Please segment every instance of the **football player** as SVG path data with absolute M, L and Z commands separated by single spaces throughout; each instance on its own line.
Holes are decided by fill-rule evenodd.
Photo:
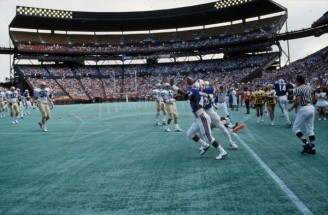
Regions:
M 28 89 L 26 89 L 23 95 L 25 99 L 24 98 L 25 103 L 25 107 L 26 111 L 25 115 L 29 115 L 30 113 L 29 109 L 32 107 L 31 102 L 31 97 L 29 92 Z
M 204 98 L 206 101 L 204 105 L 204 111 L 210 116 L 212 124 L 216 127 L 220 129 L 228 140 L 230 144 L 230 146 L 234 149 L 238 149 L 238 147 L 234 141 L 233 141 L 229 132 L 222 122 L 221 123 L 221 118 L 217 112 L 213 109 L 214 97 L 213 93 L 214 95 L 215 88 L 212 86 L 210 86 L 208 81 L 198 80 L 201 86 L 201 88 L 200 90 L 205 93 L 208 97 L 209 98 Z M 230 119 L 229 122 L 230 124 Z
M 53 102 L 52 99 L 48 96 L 51 94 L 51 90 L 47 87 L 45 82 L 42 82 L 39 88 L 34 89 L 34 99 L 37 101 L 39 109 L 42 115 L 41 122 L 38 122 L 39 125 L 41 129 L 45 132 L 47 132 L 46 122 L 51 118 L 51 111 L 49 107 L 48 102 L 50 102 L 53 106 Z
M 171 85 L 169 83 L 165 83 L 164 85 L 164 89 L 161 93 L 161 95 L 165 104 L 166 111 L 168 115 L 168 118 L 167 123 L 165 127 L 165 131 L 169 132 L 171 131 L 169 127 L 172 120 L 173 119 L 174 119 L 175 129 L 176 132 L 179 132 L 184 131 L 179 127 L 178 122 L 178 115 L 175 102 L 177 102 L 176 101 L 173 96 L 173 91 L 169 88 L 171 88 Z
M 155 89 L 153 91 L 153 98 L 155 99 L 156 103 L 156 125 L 161 125 L 159 118 L 161 112 L 163 113 L 162 124 L 166 124 L 166 114 L 165 105 L 162 96 L 161 84 L 159 83 L 158 82 L 155 86 Z
M 182 95 L 188 98 L 192 111 L 195 116 L 195 120 L 190 127 L 187 132 L 187 137 L 200 144 L 203 149 L 200 153 L 202 156 L 208 149 L 210 145 L 201 139 L 203 138 L 210 143 L 218 150 L 219 154 L 215 159 L 219 160 L 223 159 L 227 154 L 227 153 L 222 147 L 215 139 L 212 135 L 211 130 L 211 119 L 209 115 L 205 112 L 203 108 L 205 104 L 205 100 L 203 100 L 209 96 L 199 90 L 201 86 L 199 82 L 195 82 L 189 90 L 185 92 L 174 85 L 174 81 L 172 81 L 172 89 L 176 91 Z M 199 132 L 202 138 L 197 135 Z
M 19 115 L 18 98 L 18 91 L 14 88 L 16 87 L 12 86 L 9 91 L 6 92 L 6 97 L 7 101 L 9 104 L 10 110 L 10 114 L 12 118 L 12 122 L 13 124 L 17 124 L 19 123 L 17 119 L 18 119 Z
M 5 103 L 6 95 L 4 91 L 0 91 L 0 115 L 1 119 L 3 117 L 5 117 Z
M 286 82 L 282 79 L 280 79 L 280 80 L 274 83 L 274 88 L 276 92 L 276 94 L 278 98 L 278 104 L 281 109 L 283 113 L 284 119 L 285 117 L 287 127 L 291 127 L 291 122 L 289 118 L 289 114 L 287 110 L 288 108 L 288 101 L 287 96 L 288 90 L 293 88 L 293 85 L 290 83 L 284 83 Z
M 23 109 L 25 102 L 25 98 L 21 93 L 19 88 L 17 89 L 18 95 L 18 105 L 20 114 L 20 118 L 22 119 L 24 118 Z
M 232 120 L 230 118 L 230 113 L 229 115 L 228 108 L 226 98 L 227 92 L 227 88 L 226 83 L 224 86 L 222 85 L 218 87 L 217 83 L 216 85 L 217 93 L 216 92 L 217 98 L 217 110 L 219 115 L 220 115 L 219 111 L 222 110 L 223 115 L 225 115 L 228 120 Z

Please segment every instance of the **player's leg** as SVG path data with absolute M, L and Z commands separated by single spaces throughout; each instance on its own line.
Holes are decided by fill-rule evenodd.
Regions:
M 283 112 L 286 123 L 286 125 L 290 127 L 291 125 L 291 124 L 288 111 L 287 110 L 288 105 L 288 101 L 286 96 L 282 96 L 284 97 L 281 97 L 281 105 Z
M 208 144 L 197 135 L 198 132 L 200 131 L 199 128 L 198 124 L 195 121 L 190 127 L 187 132 L 187 137 L 197 143 L 200 144 L 201 147 L 200 152 L 201 155 L 205 154 L 205 153 L 208 149 L 210 145 Z
M 15 113 L 16 118 L 15 122 L 16 122 L 17 125 L 18 123 L 18 119 L 20 115 L 20 109 L 17 102 L 16 104 L 15 102 L 14 108 L 16 115 Z
M 177 110 L 175 104 L 172 109 L 173 113 L 174 122 L 175 126 L 175 132 L 179 132 L 184 131 L 179 127 L 178 120 L 178 115 Z
M 222 147 L 215 139 L 212 135 L 211 130 L 210 123 L 211 125 L 211 120 L 209 116 L 205 113 L 202 113 L 197 119 L 197 123 L 199 126 L 200 131 L 202 136 L 206 138 L 208 142 L 209 142 L 219 151 L 219 155 L 215 158 L 218 160 L 220 160 L 227 155 L 227 153 Z
M 159 101 L 156 101 L 156 116 L 155 114 L 156 118 L 156 125 L 160 125 L 159 121 L 160 109 L 160 105 Z
M 164 102 L 161 102 L 161 108 L 160 109 L 162 112 L 163 113 L 162 124 L 166 125 L 167 123 L 166 116 L 166 112 Z
M 165 131 L 168 132 L 170 132 L 171 131 L 169 127 L 170 127 L 170 124 L 173 118 L 172 105 L 173 104 L 166 104 L 166 110 L 168 117 L 167 123 L 165 127 Z
M 212 108 L 207 111 L 207 112 L 211 119 L 212 124 L 214 125 L 222 131 L 224 135 L 228 140 L 232 148 L 237 149 L 238 147 L 232 139 L 230 134 L 227 128 L 223 125 L 221 121 L 221 118 Z
M 306 106 L 307 116 L 305 120 L 305 125 L 306 131 L 309 137 L 309 144 L 310 144 L 309 148 L 307 152 L 311 154 L 315 154 L 315 140 L 314 125 L 315 111 L 313 106 Z
M 295 119 L 292 129 L 293 131 L 296 135 L 302 142 L 303 143 L 305 148 L 303 148 L 305 149 L 301 152 L 304 153 L 307 151 L 307 147 L 306 147 L 308 144 L 307 140 L 304 135 L 300 128 L 301 128 L 301 126 L 304 122 L 306 118 L 306 114 L 305 113 L 304 108 L 301 108 L 298 112 Z

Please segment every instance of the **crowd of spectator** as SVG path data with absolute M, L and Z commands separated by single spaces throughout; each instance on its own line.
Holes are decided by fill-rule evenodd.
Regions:
M 123 95 L 128 94 L 145 98 L 150 98 L 152 94 L 152 89 L 155 84 L 169 82 L 170 79 L 175 78 L 178 83 L 185 88 L 184 79 L 188 76 L 210 80 L 216 79 L 237 82 L 258 68 L 264 65 L 271 59 L 274 54 L 263 54 L 261 55 L 254 55 L 224 59 L 196 61 L 175 63 L 160 63 L 152 65 L 142 64 L 135 65 L 115 66 L 110 65 L 102 66 L 60 65 L 18 65 L 18 70 L 25 80 L 30 84 L 32 88 L 38 85 L 41 80 L 46 82 L 54 91 L 57 100 L 65 99 L 80 100 L 92 100 L 96 98 L 107 99 L 116 98 L 118 94 Z

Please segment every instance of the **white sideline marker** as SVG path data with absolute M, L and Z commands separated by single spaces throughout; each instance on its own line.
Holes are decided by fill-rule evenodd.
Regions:
M 254 158 L 260 165 L 270 176 L 278 185 L 280 188 L 296 206 L 304 215 L 314 215 L 297 196 L 290 190 L 287 186 L 271 169 L 252 149 L 248 146 L 246 142 L 245 142 L 240 138 L 238 134 L 234 133 L 233 134 L 239 141 L 239 142 L 243 144 L 245 148 L 247 149 Z

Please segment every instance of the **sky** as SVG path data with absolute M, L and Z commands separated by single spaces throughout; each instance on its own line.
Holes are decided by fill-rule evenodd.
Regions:
M 50 9 L 78 11 L 105 12 L 145 11 L 150 10 L 168 9 L 171 8 L 202 4 L 211 2 L 215 2 L 215 0 L 123 0 L 119 1 L 115 0 L 0 0 L 0 47 L 9 47 L 10 43 L 8 29 L 9 24 L 14 17 L 16 12 L 15 10 L 17 5 L 22 6 L 36 7 Z M 274 0 L 279 4 L 287 8 L 288 10 L 288 16 L 287 25 L 289 31 L 310 27 L 312 23 L 321 17 L 328 9 L 328 0 Z M 327 46 L 328 46 L 328 34 L 325 34 L 320 37 L 308 37 L 303 39 L 289 40 L 290 54 L 291 63 L 292 62 L 305 57 Z M 9 55 L 0 55 L 0 82 L 4 82 L 6 77 L 10 76 L 11 61 Z M 287 53 L 287 43 L 281 40 L 281 44 Z M 282 58 L 282 66 L 287 62 L 287 58 Z M 280 32 L 286 32 L 286 26 L 284 26 Z

